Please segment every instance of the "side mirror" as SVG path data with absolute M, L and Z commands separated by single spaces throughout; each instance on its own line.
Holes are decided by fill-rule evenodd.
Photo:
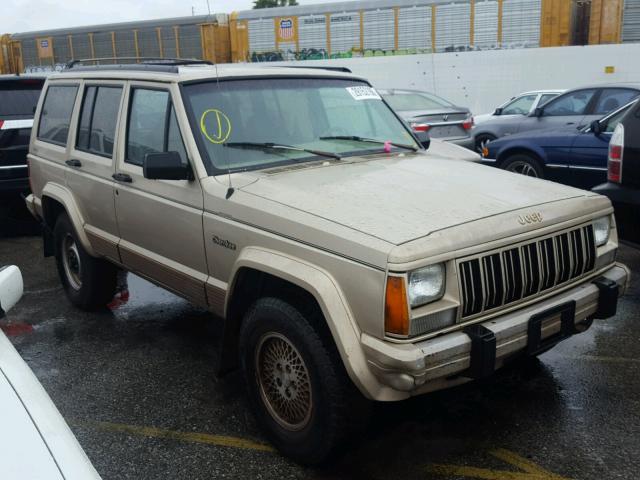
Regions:
M 173 152 L 153 153 L 149 153 L 145 155 L 143 166 L 143 174 L 145 178 L 159 180 L 191 180 L 193 177 L 191 169 L 189 165 L 182 162 L 182 158 L 178 152 L 172 151 Z
M 594 120 L 590 125 L 590 129 L 592 133 L 596 135 L 596 136 L 601 134 L 604 130 L 604 125 L 602 125 L 600 121 L 596 120 Z
M 503 111 L 503 108 L 499 107 L 500 108 L 496 108 L 494 112 L 494 115 L 498 116 L 502 115 Z
M 537 117 L 542 117 L 544 113 L 544 108 L 542 107 L 537 107 L 534 111 L 534 116 Z
M 422 146 L 427 150 L 430 146 L 430 137 L 427 131 L 419 131 L 418 132 L 414 132 L 418 140 Z

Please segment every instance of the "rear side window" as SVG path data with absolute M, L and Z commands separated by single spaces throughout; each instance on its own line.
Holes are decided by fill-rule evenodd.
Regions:
M 136 88 L 132 90 L 128 127 L 126 153 L 126 163 L 142 166 L 147 153 L 160 153 L 172 151 L 180 153 L 183 163 L 187 162 L 184 144 L 179 130 L 175 113 L 168 91 Z
M 43 81 L 39 80 L 28 79 L 21 81 L 4 81 L 0 82 L 0 119 L 5 119 L 15 117 L 22 117 L 33 118 L 34 113 L 43 85 Z
M 51 143 L 65 146 L 68 135 L 71 116 L 73 109 L 78 88 L 78 86 L 59 85 L 53 85 L 48 88 L 41 114 L 38 131 L 38 139 Z
M 607 114 L 625 105 L 638 96 L 638 91 L 634 90 L 617 88 L 619 89 L 605 89 L 602 93 L 595 108 L 594 114 Z
M 111 158 L 113 154 L 116 126 L 122 92 L 122 87 L 108 86 L 88 86 L 85 91 L 79 125 L 76 148 L 84 151 Z

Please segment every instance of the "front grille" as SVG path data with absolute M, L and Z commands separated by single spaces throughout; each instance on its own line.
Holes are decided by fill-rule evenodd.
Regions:
M 591 271 L 595 267 L 596 250 L 592 225 L 588 225 L 549 237 L 520 245 L 503 249 L 470 259 L 459 262 L 460 286 L 463 318 L 472 316 L 531 297 L 577 278 Z

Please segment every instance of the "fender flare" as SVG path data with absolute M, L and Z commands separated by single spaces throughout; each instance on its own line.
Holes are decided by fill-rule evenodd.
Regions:
M 89 255 L 93 256 L 97 256 L 88 238 L 84 229 L 85 221 L 78 207 L 72 192 L 65 187 L 54 183 L 47 183 L 42 191 L 41 197 L 43 218 L 46 218 L 45 204 L 44 199 L 48 197 L 60 203 L 64 208 L 72 224 L 80 242 Z M 49 227 L 53 228 L 53 224 Z
M 320 267 L 300 259 L 288 256 L 279 252 L 255 247 L 247 247 L 242 250 L 234 266 L 231 274 L 232 282 L 228 291 L 225 307 L 225 318 L 228 318 L 227 313 L 239 270 L 243 268 L 249 268 L 275 276 L 302 288 L 314 297 L 321 309 L 348 375 L 361 392 L 370 399 L 395 396 L 395 392 L 378 381 L 368 367 L 366 358 L 361 345 L 361 333 L 344 295 L 335 279 L 326 271 Z

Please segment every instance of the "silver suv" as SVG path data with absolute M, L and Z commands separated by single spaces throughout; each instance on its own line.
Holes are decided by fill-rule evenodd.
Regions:
M 71 302 L 83 309 L 102 308 L 113 296 L 118 268 L 131 271 L 206 308 L 224 321 L 219 371 L 242 368 L 255 415 L 274 444 L 286 454 L 303 463 L 320 463 L 360 425 L 372 400 L 396 401 L 484 377 L 519 355 L 536 355 L 588 326 L 593 319 L 613 316 L 629 275 L 627 268 L 615 262 L 618 241 L 610 201 L 596 194 L 506 172 L 424 150 L 419 140 L 365 80 L 347 73 L 314 69 L 147 64 L 133 66 L 75 67 L 49 78 L 37 109 L 29 156 L 33 194 L 27 198 L 29 209 L 45 224 L 44 254 L 55 255 L 62 284 Z

